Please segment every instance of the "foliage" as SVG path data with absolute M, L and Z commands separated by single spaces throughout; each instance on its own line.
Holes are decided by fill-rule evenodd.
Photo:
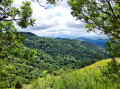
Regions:
M 71 7 L 72 11 L 71 13 L 75 18 L 76 16 L 78 20 L 81 20 L 85 22 L 86 24 L 86 29 L 88 29 L 88 31 L 94 31 L 95 33 L 96 29 L 101 31 L 101 33 L 103 33 L 107 35 L 108 35 L 110 40 L 105 44 L 105 49 L 109 52 L 111 57 L 112 57 L 113 60 L 111 61 L 114 63 L 109 63 L 108 66 L 106 66 L 105 72 L 103 72 L 109 74 L 109 71 L 110 73 L 110 75 L 107 76 L 111 76 L 111 71 L 115 70 L 114 69 L 114 67 L 118 66 L 118 67 L 120 66 L 116 65 L 115 60 L 114 58 L 116 57 L 120 57 L 120 1 L 118 0 L 69 0 L 68 2 Z M 112 74 L 115 74 L 116 76 L 116 72 L 112 72 Z
M 2 72 L 3 76 L 1 77 L 5 79 L 0 82 L 4 82 L 5 85 L 6 83 L 6 87 L 10 87 L 15 85 L 17 81 L 16 82 L 17 78 L 20 78 L 20 80 L 22 83 L 26 83 L 27 84 L 34 80 L 35 79 L 41 76 L 43 76 L 42 73 L 43 70 L 49 70 L 49 72 L 51 72 L 57 70 L 55 66 L 60 67 L 56 65 L 58 64 L 55 64 L 53 59 L 47 54 L 44 53 L 40 51 L 36 51 L 28 48 L 24 46 L 21 44 L 18 45 L 14 46 L 14 50 L 12 47 L 9 51 L 6 52 L 5 50 L 0 53 L 0 57 L 4 58 L 0 60 L 1 62 L 1 66 L 0 66 L 2 70 L 0 70 L 0 75 Z M 6 68 L 6 67 L 8 68 L 12 68 L 9 66 L 12 66 L 14 70 L 14 71 L 9 70 L 9 72 Z M 9 81 L 8 83 L 5 81 Z M 3 75 L 4 70 L 5 72 Z M 7 75 L 4 74 L 7 73 Z M 3 54 L 5 53 L 6 55 Z M 48 60 L 50 61 L 45 61 Z M 4 76 L 6 77 L 3 77 Z
M 110 55 L 112 58 L 119 57 L 120 57 L 120 42 L 113 39 L 114 38 L 109 38 L 111 39 L 107 42 L 106 41 L 105 47 L 106 51 L 107 49 L 109 53 L 110 51 Z
M 12 21 L 16 21 L 16 22 L 20 27 L 25 28 L 30 25 L 32 25 L 32 27 L 35 21 L 35 19 L 29 17 L 33 16 L 32 15 L 32 10 L 30 6 L 30 2 L 23 2 L 22 6 L 19 8 L 14 7 L 12 6 L 13 0 L 2 0 L 4 1 L 0 2 L 0 13 L 1 11 L 0 17 L 1 31 L 8 29 L 9 30 L 6 26 L 7 24 L 8 21 L 8 23 Z M 8 26 L 12 27 L 10 26 L 12 26 L 13 29 L 13 25 L 12 24 Z M 6 25 L 4 25 L 5 23 Z
M 101 76 L 101 72 L 99 67 L 101 67 L 106 66 L 108 61 L 112 61 L 108 59 L 106 60 L 99 61 L 91 65 L 84 68 L 82 68 L 79 70 L 74 71 L 70 73 L 66 73 L 59 76 L 53 76 L 47 75 L 45 80 L 45 78 L 40 78 L 35 82 L 32 83 L 32 87 L 30 88 L 34 89 L 47 89 L 51 88 L 56 89 L 119 89 L 120 87 L 120 83 L 119 85 L 120 80 L 119 76 L 114 82 L 110 80 L 106 77 Z M 37 86 L 33 88 L 34 85 L 38 85 Z M 119 58 L 118 61 L 120 64 Z M 46 85 L 46 88 L 45 87 Z
M 71 13 L 75 18 L 76 16 L 78 20 L 83 20 L 86 24 L 87 22 L 86 27 L 88 30 L 89 31 L 93 30 L 95 31 L 97 29 L 104 33 L 105 34 L 110 35 L 114 38 L 118 40 L 120 39 L 120 34 L 119 36 L 120 30 L 120 18 L 119 20 L 120 14 L 120 5 L 119 0 L 98 0 L 100 1 L 92 0 L 69 0 L 69 2 L 68 2 L 71 7 L 72 11 Z
M 42 71 L 44 70 L 48 70 L 48 73 L 57 72 L 58 72 L 58 75 L 61 74 L 69 68 L 72 69 L 77 69 L 85 66 L 95 62 L 101 59 L 105 56 L 106 56 L 104 50 L 98 47 L 87 42 L 85 42 L 74 40 L 70 40 L 66 39 L 60 40 L 46 38 L 42 38 L 35 36 L 31 34 L 27 35 L 27 37 L 24 44 L 30 48 L 25 47 L 21 42 L 25 39 L 24 36 L 18 33 L 17 30 L 14 25 L 15 21 L 19 27 L 24 28 L 28 27 L 29 25 L 33 26 L 35 19 L 31 18 L 32 14 L 32 10 L 30 6 L 31 2 L 23 2 L 23 3 L 20 8 L 17 8 L 12 6 L 13 0 L 1 0 L 0 3 L 0 88 L 5 89 L 5 88 L 9 88 L 13 86 L 18 85 L 22 88 L 21 83 L 25 83 L 27 84 L 36 79 L 40 76 L 40 77 L 44 77 L 41 83 L 41 87 L 46 88 L 50 85 L 50 87 L 57 86 L 50 83 L 51 79 L 47 75 L 46 71 Z M 65 84 L 65 89 L 67 89 L 68 85 L 72 84 L 66 84 L 68 80 L 69 79 L 63 80 L 65 76 L 62 76 L 62 82 L 59 86 L 63 88 Z M 50 4 L 54 4 L 56 0 L 47 0 Z M 89 27 L 94 27 L 91 25 L 89 25 Z M 52 80 L 53 83 L 55 81 L 53 80 Z M 60 85 L 64 84 L 63 85 L 63 86 Z M 118 45 L 120 44 L 115 44 Z M 21 80 L 16 80 L 19 79 Z
M 15 88 L 17 88 L 18 89 L 23 87 L 21 82 L 18 80 L 15 86 Z
M 4 62 L 1 58 L 0 61 L 1 62 L 0 65 L 0 88 L 3 89 L 3 88 L 10 87 L 11 86 L 13 82 L 12 82 L 15 77 L 13 73 L 11 72 L 15 71 L 15 70 L 11 64 L 7 65 L 6 66 Z
M 92 44 L 84 41 L 66 39 L 55 39 L 45 38 L 39 37 L 31 33 L 25 32 L 21 32 L 22 35 L 23 33 L 26 37 L 25 42 L 24 40 L 24 45 L 31 48 L 35 50 L 38 49 L 36 50 L 41 50 L 46 53 L 50 55 L 49 56 L 53 58 L 54 62 L 53 64 L 52 62 L 53 65 L 57 64 L 55 69 L 59 70 L 62 68 L 64 70 L 68 70 L 65 68 L 76 69 L 83 67 L 87 65 L 89 65 L 97 61 L 98 60 L 105 58 L 103 57 L 108 57 L 107 52 L 103 49 Z M 44 62 L 47 62 L 52 63 L 49 61 L 51 60 L 44 60 Z M 49 72 L 53 72 L 53 71 L 49 71 Z M 55 70 L 54 71 L 55 72 Z
M 15 82 L 16 76 L 16 72 L 18 72 L 18 69 L 17 71 L 15 64 L 14 66 L 15 58 L 17 57 L 21 59 L 22 59 L 22 55 L 21 50 L 19 47 L 16 46 L 20 45 L 20 42 L 22 42 L 24 38 L 24 37 L 17 32 L 17 30 L 13 24 L 15 21 L 18 25 L 19 26 L 23 28 L 27 28 L 26 27 L 34 24 L 35 20 L 36 19 L 31 18 L 32 14 L 32 10 L 30 6 L 30 2 L 23 2 L 22 6 L 19 8 L 14 7 L 12 6 L 13 0 L 1 0 L 0 3 L 0 59 L 1 63 L 0 68 L 1 66 L 0 71 L 0 88 L 5 88 L 10 87 L 14 85 L 16 81 Z
M 88 30 L 89 31 L 95 31 L 97 29 L 101 31 L 101 33 L 103 33 L 110 36 L 110 40 L 112 41 L 108 41 L 106 44 L 106 48 L 112 55 L 113 58 L 118 57 L 118 56 L 120 52 L 120 50 L 117 50 L 115 53 L 115 50 L 120 48 L 120 19 L 119 20 L 120 14 L 120 5 L 119 1 L 113 0 L 102 0 L 98 1 L 94 0 L 69 0 L 69 2 L 68 2 L 71 7 L 72 11 L 71 13 L 75 18 L 76 16 L 78 20 L 81 20 L 85 22 L 86 23 L 86 27 Z
M 120 64 L 116 62 L 118 61 L 114 60 L 114 62 L 112 61 L 108 62 L 107 65 L 101 68 L 100 67 L 102 74 L 102 76 L 104 76 L 108 79 L 113 81 L 111 82 L 114 82 L 118 79 L 120 78 Z
M 51 55 L 55 60 L 59 60 L 64 58 L 64 60 L 68 61 L 66 60 L 70 60 L 72 62 L 73 60 L 73 63 L 76 59 L 77 61 L 79 60 L 94 59 L 103 59 L 105 55 L 107 58 L 107 55 L 105 51 L 103 49 L 92 44 L 84 41 L 82 41 L 71 39 L 54 39 L 46 38 L 38 37 L 33 34 L 32 36 L 31 33 L 20 33 L 23 34 L 27 37 L 26 38 L 24 42 L 24 45 L 33 49 L 43 50 L 46 53 Z
M 43 45 L 44 49 L 45 49 L 44 45 L 48 45 L 47 44 L 57 49 L 59 50 L 58 51 L 51 49 L 51 47 L 48 49 L 52 51 L 48 53 L 43 53 L 47 51 L 46 49 L 46 51 L 38 49 L 37 49 L 38 46 L 39 48 L 42 47 L 36 44 L 36 46 L 33 45 L 33 47 L 37 47 L 33 49 L 31 49 L 26 47 L 22 44 L 18 42 L 15 44 L 11 44 L 10 46 L 12 47 L 7 47 L 10 45 L 8 44 L 4 45 L 4 50 L 0 53 L 0 57 L 2 58 L 4 58 L 0 60 L 5 62 L 3 64 L 7 66 L 12 65 L 14 69 L 14 71 L 11 71 L 9 76 L 11 77 L 8 79 L 7 75 L 5 78 L 7 80 L 3 82 L 7 85 L 3 87 L 8 87 L 15 86 L 16 82 L 17 84 L 17 79 L 19 78 L 21 83 L 26 84 L 24 83 L 28 84 L 35 79 L 37 79 L 40 75 L 40 77 L 44 77 L 47 75 L 41 71 L 45 70 L 49 71 L 47 73 L 53 74 L 56 75 L 60 75 L 64 73 L 65 72 L 69 72 L 73 70 L 73 69 L 77 69 L 93 63 L 101 59 L 92 59 L 76 60 L 75 57 L 68 55 L 68 57 L 66 53 L 59 55 L 61 56 L 56 56 L 56 54 L 52 55 L 48 54 L 51 53 L 59 52 L 60 49 L 62 51 L 65 52 L 70 48 L 67 48 L 67 46 L 70 47 L 74 46 L 73 47 L 71 50 L 71 52 L 73 51 L 74 53 L 74 47 L 76 47 L 76 48 L 80 46 L 80 47 L 87 48 L 87 50 L 94 50 L 96 51 L 95 56 L 97 52 L 100 52 L 102 56 L 103 55 L 105 54 L 104 50 L 100 48 L 95 46 L 95 45 L 90 44 L 87 42 L 83 42 L 75 40 L 67 40 L 69 39 L 59 40 L 54 39 L 42 38 L 38 37 L 31 33 L 23 33 L 26 34 L 26 39 L 30 38 L 29 39 L 28 41 L 35 41 L 34 43 L 36 43 L 36 41 L 41 42 L 41 41 L 46 44 L 40 44 Z M 9 80 L 10 78 L 11 82 L 5 83 Z M 62 47 L 61 49 L 61 44 L 63 44 L 63 49 Z M 80 50 L 85 50 L 81 48 L 80 48 Z M 58 49 L 58 47 L 56 46 L 59 46 L 60 48 Z M 13 74 L 15 76 L 12 78 Z M 93 52 L 95 51 L 91 51 L 91 53 Z M 69 50 L 68 53 L 70 53 Z M 101 55 L 100 58 L 102 58 Z M 97 48 L 92 48 L 95 47 Z M 24 38 L 23 36 L 22 38 Z M 65 42 L 65 46 L 64 44 Z M 74 44 L 75 42 L 75 46 Z M 47 46 L 46 48 L 48 48 Z M 6 51 L 5 49 L 6 47 Z M 47 41 L 44 41 L 45 40 Z M 92 54 L 91 55 L 92 57 Z
M 50 5 L 48 4 L 52 5 L 50 4 L 55 5 L 56 5 L 63 0 L 44 0 L 46 1 L 38 0 L 32 0 L 34 3 L 35 1 L 38 2 L 40 5 L 41 6 L 45 7 L 40 3 L 46 2 L 43 4 Z

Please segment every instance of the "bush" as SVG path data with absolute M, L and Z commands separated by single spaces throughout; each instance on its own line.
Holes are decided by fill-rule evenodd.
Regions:
M 18 80 L 15 86 L 16 89 L 22 89 L 22 87 L 23 87 L 21 82 L 19 81 L 21 80 Z
M 109 79 L 110 81 L 112 78 L 113 82 L 116 81 L 116 78 L 117 80 L 120 76 L 120 65 L 114 58 L 113 60 L 107 63 L 107 65 L 102 68 L 101 69 L 102 75 Z

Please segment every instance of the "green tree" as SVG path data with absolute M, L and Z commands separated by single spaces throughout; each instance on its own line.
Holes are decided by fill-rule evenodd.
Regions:
M 0 48 L 2 52 L 3 47 L 2 49 L 2 47 L 9 44 L 21 41 L 22 40 L 18 38 L 24 38 L 20 36 L 17 32 L 17 30 L 13 24 L 15 21 L 21 28 L 25 28 L 30 25 L 34 26 L 33 25 L 35 21 L 35 19 L 31 18 L 32 12 L 32 10 L 30 6 L 31 3 L 29 2 L 23 2 L 22 6 L 19 8 L 14 7 L 12 6 L 13 0 L 4 0 L 0 1 L 0 44 L 1 48 Z M 18 40 L 15 40 L 16 39 Z
M 12 80 L 12 75 L 13 77 L 12 72 L 13 74 L 12 69 L 15 69 L 11 66 L 13 65 L 10 65 L 6 63 L 5 63 L 8 56 L 7 54 L 11 54 L 7 51 L 14 50 L 14 47 L 22 41 L 24 37 L 20 35 L 17 31 L 17 30 L 14 25 L 14 22 L 16 22 L 19 27 L 24 28 L 25 28 L 31 25 L 32 27 L 35 21 L 35 19 L 31 18 L 32 14 L 32 10 L 30 6 L 31 3 L 29 2 L 23 2 L 20 8 L 15 8 L 17 7 L 12 6 L 13 0 L 0 0 L 0 64 L 1 62 L 0 67 L 0 88 L 12 87 L 11 86 L 13 85 L 10 85 Z M 17 51 L 16 49 L 15 51 Z
M 63 0 L 45 0 L 46 2 L 43 4 L 50 5 L 51 4 L 56 5 L 62 1 Z M 45 5 L 40 4 L 44 2 L 44 0 L 36 0 L 32 0 L 34 3 L 35 1 L 39 3 L 40 6 L 44 6 Z
M 33 26 L 35 22 L 35 19 L 31 18 L 33 12 L 30 6 L 31 4 L 31 2 L 23 2 L 21 6 L 18 8 L 12 6 L 13 0 L 0 0 L 0 59 L 0 88 L 4 88 L 13 86 L 12 83 L 7 83 L 7 81 L 11 80 L 12 82 L 12 76 L 11 78 L 12 73 L 15 73 L 19 75 L 19 71 L 17 69 L 17 72 L 12 72 L 11 67 L 11 65 L 9 65 L 9 61 L 16 59 L 13 57 L 18 57 L 18 59 L 22 59 L 26 57 L 28 59 L 33 59 L 33 56 L 36 54 L 35 51 L 30 50 L 29 52 L 25 52 L 25 53 L 20 50 L 24 48 L 22 48 L 20 43 L 24 40 L 24 36 L 23 36 L 17 32 L 17 30 L 14 25 L 15 22 L 19 27 L 23 28 L 27 28 L 29 26 Z M 55 1 L 53 0 L 47 0 L 46 4 L 55 4 Z M 40 3 L 40 1 L 38 0 L 33 0 L 31 1 L 36 1 Z M 16 67 L 15 65 L 14 67 Z M 9 85 L 10 84 L 12 85 Z
M 112 61 L 108 63 L 108 64 L 104 69 L 103 67 L 103 71 L 100 71 L 104 74 L 103 75 L 107 74 L 108 75 L 114 79 L 115 79 L 115 77 L 110 75 L 114 75 L 116 76 L 120 75 L 120 71 L 119 73 L 120 68 L 119 64 L 116 62 L 115 57 L 120 57 L 120 0 L 69 0 L 68 2 L 71 7 L 72 11 L 71 14 L 75 17 L 77 17 L 77 20 L 80 20 L 86 23 L 86 29 L 89 31 L 96 31 L 96 29 L 101 31 L 101 33 L 103 33 L 109 36 L 109 41 L 105 43 L 105 48 L 109 53 L 112 59 Z
M 15 70 L 12 65 L 5 65 L 4 61 L 1 59 L 0 60 L 0 88 L 3 89 L 7 87 L 10 87 L 11 86 L 13 82 L 12 81 L 15 77 L 13 73 L 12 75 L 13 70 L 14 72 Z
M 120 1 L 118 0 L 69 0 L 68 2 L 70 6 L 72 11 L 71 13 L 73 16 L 77 18 L 77 20 L 80 20 L 86 23 L 86 29 L 89 31 L 94 31 L 95 33 L 96 29 L 101 31 L 101 33 L 103 33 L 107 35 L 115 42 L 115 41 L 119 43 L 117 44 L 116 45 L 115 43 L 114 48 L 118 47 L 119 49 L 120 45 Z M 120 51 L 115 54 L 111 55 L 113 57 L 118 57 L 119 54 L 120 56 Z M 108 45 L 112 47 L 114 45 Z M 107 48 L 110 53 L 111 51 Z M 108 42 L 111 44 L 114 44 L 112 43 Z M 107 47 L 107 44 L 106 45 Z
M 19 48 L 21 41 L 25 40 L 24 39 L 24 36 L 20 35 L 17 31 L 17 30 L 14 25 L 14 23 L 17 23 L 18 26 L 22 28 L 27 28 L 29 26 L 33 26 L 35 22 L 35 19 L 31 18 L 33 10 L 32 12 L 32 10 L 30 6 L 31 4 L 31 2 L 23 2 L 21 6 L 18 8 L 17 8 L 13 6 L 12 7 L 13 0 L 0 0 L 0 59 L 1 57 L 0 61 L 1 65 L 0 63 L 0 88 L 12 87 L 11 86 L 11 84 L 9 87 L 10 82 L 8 85 L 7 81 L 12 80 L 10 75 L 12 74 L 11 72 L 13 71 L 9 70 L 8 72 L 9 67 L 10 69 L 11 67 L 7 61 L 8 57 L 9 54 L 10 60 L 14 60 L 14 57 L 20 57 L 18 58 L 28 57 L 32 59 L 34 54 L 36 53 L 34 51 L 30 51 L 27 53 L 26 51 L 26 54 L 20 53 L 22 48 Z M 55 4 L 55 1 L 53 0 L 47 0 L 46 4 Z M 40 1 L 38 0 L 33 0 L 31 1 L 36 1 L 40 3 Z

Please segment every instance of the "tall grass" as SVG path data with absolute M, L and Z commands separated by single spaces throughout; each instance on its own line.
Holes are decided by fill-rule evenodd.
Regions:
M 101 74 L 99 66 L 105 66 L 110 59 L 109 60 L 105 60 L 97 62 L 91 65 L 86 67 L 79 70 L 77 70 L 73 72 L 65 74 L 63 74 L 59 76 L 46 75 L 42 78 L 37 79 L 39 80 L 34 81 L 30 89 L 120 89 L 120 78 L 119 78 L 115 81 L 114 82 L 110 79 L 108 79 Z

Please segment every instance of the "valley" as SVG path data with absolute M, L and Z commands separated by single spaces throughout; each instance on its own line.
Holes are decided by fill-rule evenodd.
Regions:
M 0 89 L 120 89 L 120 5 L 119 0 L 0 0 Z
M 39 37 L 34 34 L 27 32 L 23 32 L 18 35 L 24 39 L 22 43 L 20 43 L 14 44 L 9 47 L 9 44 L 6 44 L 3 48 L 5 49 L 0 53 L 0 57 L 2 58 L 0 61 L 4 63 L 0 64 L 1 68 L 3 68 L 2 71 L 6 71 L 7 76 L 5 78 L 3 75 L 3 82 L 1 83 L 5 84 L 7 84 L 3 86 L 10 87 L 15 86 L 15 85 L 18 79 L 22 84 L 29 84 L 34 80 L 40 77 L 44 77 L 43 71 L 47 71 L 47 75 L 48 74 L 56 76 L 60 75 L 64 72 L 68 73 L 73 71 L 84 67 L 101 60 L 104 59 L 108 58 L 109 56 L 106 51 L 102 48 L 88 42 L 79 40 L 69 39 L 53 39 L 49 38 Z M 3 58 L 4 60 L 4 61 L 2 60 Z M 9 82 L 6 81 L 10 80 L 9 81 Z M 11 69 L 6 69 L 9 68 Z M 4 66 L 5 64 L 5 68 Z M 12 81 L 11 79 L 12 77 Z

